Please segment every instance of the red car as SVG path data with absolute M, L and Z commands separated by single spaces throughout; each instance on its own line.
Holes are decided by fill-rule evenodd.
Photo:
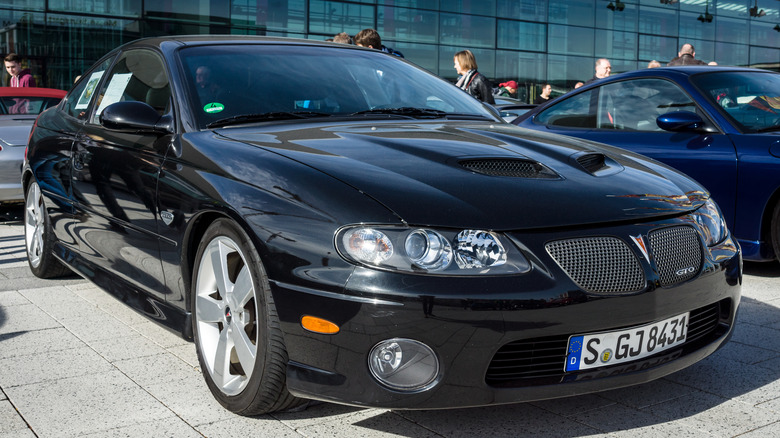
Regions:
M 0 203 L 12 202 L 24 200 L 21 183 L 21 168 L 25 150 L 31 128 L 38 114 L 46 109 L 57 105 L 66 94 L 64 90 L 46 88 L 8 87 L 0 87 Z

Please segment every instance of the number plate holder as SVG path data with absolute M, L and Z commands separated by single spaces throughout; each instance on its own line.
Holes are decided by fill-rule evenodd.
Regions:
M 565 368 L 566 372 L 577 371 L 619 364 L 641 359 L 683 344 L 686 340 L 689 317 L 689 313 L 684 313 L 679 315 L 656 322 L 631 328 L 616 331 L 585 334 L 570 336 L 567 347 L 567 358 Z

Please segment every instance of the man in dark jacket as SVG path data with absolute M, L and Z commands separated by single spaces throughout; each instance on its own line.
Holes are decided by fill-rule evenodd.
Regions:
M 692 44 L 687 43 L 682 45 L 677 57 L 670 61 L 667 66 L 694 65 L 707 65 L 707 63 L 701 60 L 695 59 L 695 50 Z
M 584 83 L 586 84 L 608 77 L 611 73 L 611 65 L 610 61 L 606 58 L 599 58 L 595 63 L 595 73 L 593 77 Z
M 372 48 L 378 50 L 403 58 L 404 58 L 403 54 L 400 52 L 391 48 L 384 46 L 381 41 L 381 37 L 375 29 L 364 29 L 354 36 L 354 43 L 359 46 Z

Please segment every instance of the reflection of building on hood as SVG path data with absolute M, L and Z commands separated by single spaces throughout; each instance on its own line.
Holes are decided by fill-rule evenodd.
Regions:
M 29 69 L 23 69 L 18 76 L 12 76 L 10 80 L 10 87 L 36 87 L 35 80 L 31 73 Z

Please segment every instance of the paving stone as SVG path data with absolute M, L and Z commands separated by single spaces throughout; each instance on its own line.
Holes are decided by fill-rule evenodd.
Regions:
M 7 391 L 13 388 L 43 382 L 50 382 L 69 377 L 88 375 L 114 370 L 111 364 L 98 355 L 94 350 L 85 345 L 80 347 L 66 350 L 58 350 L 32 354 L 16 356 L 0 360 L 0 387 Z
M 39 437 L 69 437 L 98 432 L 173 417 L 175 414 L 116 369 L 106 372 L 86 375 L 9 388 L 8 394 L 32 428 Z
M 29 429 L 27 425 L 12 404 L 5 396 L 0 396 L 0 437 L 4 434 L 11 434 L 17 432 L 21 432 Z
M 8 334 L 0 335 L 0 359 L 65 350 L 77 348 L 85 346 L 84 342 L 63 327 L 57 327 L 55 328 L 12 333 Z

